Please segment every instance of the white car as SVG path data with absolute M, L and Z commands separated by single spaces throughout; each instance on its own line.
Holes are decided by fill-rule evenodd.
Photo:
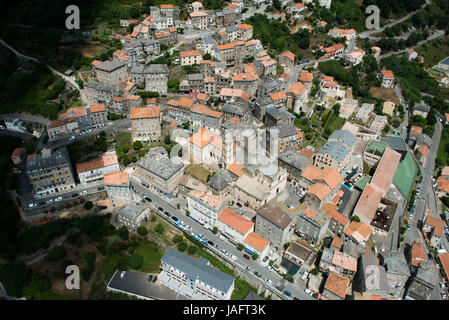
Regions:
M 120 275 L 120 278 L 123 278 L 126 273 L 126 271 L 122 271 Z
M 62 197 L 59 197 L 54 200 L 57 202 L 58 202 L 62 200 Z
M 265 280 L 268 284 L 272 284 L 272 280 L 271 279 L 267 279 Z
M 29 208 L 32 208 L 37 206 L 37 204 L 35 203 L 30 203 L 29 206 Z
M 304 292 L 310 296 L 313 296 L 313 294 L 310 290 L 306 288 Z
M 270 271 L 274 269 L 269 265 L 267 265 L 267 269 Z
M 232 255 L 231 258 L 233 261 L 237 261 L 238 258 L 236 257 L 238 256 Z

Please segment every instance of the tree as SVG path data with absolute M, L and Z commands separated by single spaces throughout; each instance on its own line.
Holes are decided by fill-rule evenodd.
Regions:
M 164 231 L 164 227 L 162 223 L 158 223 L 155 228 L 155 231 L 160 234 L 162 234 Z
M 120 227 L 117 231 L 117 234 L 121 239 L 125 241 L 129 239 L 129 233 L 128 229 L 124 226 Z
M 254 260 L 257 260 L 259 256 L 257 253 L 255 253 L 252 255 L 252 259 Z
M 137 151 L 141 149 L 143 146 L 142 142 L 138 140 L 136 140 L 133 144 L 133 149 Z
M 93 203 L 90 201 L 88 201 L 83 204 L 85 205 L 83 205 L 86 210 L 89 210 L 93 208 Z
M 205 53 L 207 54 L 203 55 L 203 60 L 211 60 L 212 58 L 210 54 L 209 53 Z
M 360 219 L 357 215 L 353 215 L 350 220 L 352 221 L 359 222 L 360 224 Z
M 157 218 L 156 217 L 155 215 L 152 215 L 150 219 L 151 222 L 155 222 Z
M 292 243 L 288 242 L 284 244 L 284 250 L 287 250 L 291 244 Z
M 124 145 L 121 147 L 121 151 L 126 154 L 129 152 L 129 146 L 128 145 Z
M 198 251 L 198 248 L 196 246 L 192 245 L 193 246 L 189 246 L 187 249 L 188 254 L 193 255 Z
M 61 260 L 65 255 L 66 254 L 65 249 L 61 246 L 55 246 L 54 248 L 49 251 L 45 258 L 46 260 L 53 261 L 53 262 Z
M 282 4 L 280 0 L 273 0 L 272 4 L 274 5 L 272 5 L 276 10 L 280 11 L 282 8 Z
M 187 243 L 183 241 L 182 241 L 178 243 L 177 248 L 179 251 L 184 252 L 187 248 Z
M 50 289 L 52 285 L 52 284 L 48 277 L 40 273 L 33 273 L 31 281 L 32 281 L 33 287 L 35 287 L 38 291 L 42 292 Z
M 186 216 L 189 216 L 190 215 L 190 211 L 189 210 L 185 210 Z
M 182 241 L 183 240 L 183 236 L 181 235 L 175 235 L 173 238 L 173 242 L 176 243 L 178 243 Z
M 28 267 L 22 264 L 5 264 L 0 266 L 0 281 L 5 289 L 8 295 L 19 297 L 22 295 L 23 289 L 31 280 L 32 272 Z
M 131 161 L 131 160 L 128 156 L 124 156 L 122 159 L 122 164 L 125 166 L 129 165 Z
M 164 143 L 167 145 L 171 144 L 171 142 L 170 135 L 166 135 L 164 139 Z
M 237 248 L 240 252 L 241 251 L 244 249 L 244 245 L 242 243 L 238 243 Z
M 181 206 L 180 203 L 176 203 L 178 204 L 176 205 L 178 210 L 179 210 Z
M 138 234 L 142 236 L 143 236 L 147 235 L 148 231 L 144 226 L 139 226 L 137 229 Z
M 140 255 L 136 253 L 135 253 L 127 257 L 127 263 L 130 268 L 136 270 L 141 268 L 143 264 L 143 257 Z
M 213 231 L 214 234 L 217 234 L 218 230 L 218 227 L 214 226 Z
M 183 128 L 187 130 L 188 128 L 189 130 L 190 124 L 190 123 L 191 122 L 187 121 L 183 123 Z

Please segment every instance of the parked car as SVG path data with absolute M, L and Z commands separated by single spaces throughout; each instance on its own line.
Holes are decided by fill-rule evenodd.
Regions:
M 313 296 L 313 293 L 307 288 L 303 291 L 310 296 Z
M 268 260 L 268 256 L 265 256 L 263 260 L 263 262 L 266 262 Z
M 267 265 L 267 269 L 270 271 L 274 269 L 269 265 Z
M 54 200 L 57 202 L 62 200 L 62 197 L 59 197 Z
M 148 281 L 150 281 L 151 282 L 153 278 L 153 275 L 151 275 L 148 277 Z
M 213 247 L 214 246 L 214 242 L 213 242 L 209 240 L 206 242 L 211 246 Z
M 238 202 L 237 201 L 236 205 L 241 208 L 242 206 L 242 204 Z
M 282 292 L 286 295 L 290 297 L 291 295 L 291 293 L 289 291 L 285 290 Z
M 144 197 L 145 200 L 149 202 L 152 202 L 152 199 L 148 197 Z
M 441 292 L 441 296 L 443 299 L 447 299 L 447 296 L 445 292 Z
M 170 218 L 174 221 L 178 221 L 178 218 L 174 216 L 173 216 Z
M 104 190 L 104 186 L 100 186 L 102 187 L 98 187 L 97 190 L 99 191 Z
M 154 276 L 152 281 L 153 283 L 157 281 L 157 276 Z
M 162 207 L 158 207 L 158 210 L 162 212 L 163 210 L 163 208 Z
M 166 211 L 163 213 L 169 217 L 171 216 L 170 213 L 169 213 Z
M 254 273 L 257 277 L 261 277 L 262 276 L 259 272 L 255 271 Z
M 237 261 L 238 258 L 236 257 L 238 256 L 232 255 L 231 258 L 233 261 Z
M 248 266 L 245 268 L 249 271 L 252 269 L 250 268 L 252 267 Z
M 444 282 L 440 282 L 439 284 L 441 289 L 445 289 L 445 285 Z
M 124 278 L 124 276 L 126 273 L 126 271 L 122 271 L 120 275 L 120 278 Z
M 272 280 L 271 279 L 266 279 L 265 282 L 269 283 L 267 284 L 272 284 Z
M 248 260 L 251 258 L 246 254 L 244 254 L 243 257 Z

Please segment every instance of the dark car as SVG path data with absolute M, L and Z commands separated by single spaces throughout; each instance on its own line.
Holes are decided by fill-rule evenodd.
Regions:
M 236 204 L 238 207 L 242 207 L 242 204 L 238 202 Z
M 166 211 L 163 213 L 169 217 L 172 215 L 168 214 L 170 213 Z
M 299 300 L 297 297 L 293 297 L 293 300 Z
M 433 260 L 433 256 L 432 253 L 429 252 L 428 255 L 429 259 L 432 260 Z
M 257 277 L 261 277 L 261 274 L 259 272 L 255 271 L 254 273 Z
M 79 196 L 79 194 L 75 193 L 71 195 L 71 197 L 75 197 Z
M 174 216 L 173 216 L 170 218 L 174 221 L 178 221 L 178 218 Z
M 153 279 L 153 275 L 151 275 L 148 277 L 148 281 L 150 281 L 150 283 Z
M 144 199 L 149 202 L 152 202 L 152 199 L 148 197 L 145 197 Z
M 157 276 L 154 276 L 152 281 L 153 283 L 157 281 Z
M 268 256 L 265 256 L 263 260 L 263 262 L 266 262 L 268 260 Z
M 207 241 L 208 244 L 213 247 L 214 246 L 214 242 L 213 242 L 209 240 L 210 241 Z
M 162 212 L 163 210 L 163 208 L 162 207 L 158 207 L 158 210 Z
M 244 254 L 243 257 L 248 260 L 251 258 L 246 254 Z
M 99 191 L 104 190 L 104 187 L 102 186 L 100 187 L 98 187 L 97 190 Z

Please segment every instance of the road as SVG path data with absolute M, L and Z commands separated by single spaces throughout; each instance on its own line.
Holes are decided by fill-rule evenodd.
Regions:
M 173 223 L 173 221 L 156 209 L 160 207 L 167 212 L 174 216 L 184 223 L 184 225 L 188 225 L 192 227 L 192 231 L 196 234 L 201 234 L 209 240 L 213 241 L 215 245 L 219 245 L 230 253 L 238 257 L 236 262 L 232 261 L 229 257 L 225 256 L 226 259 L 232 263 L 236 264 L 248 274 L 250 274 L 262 284 L 266 286 L 270 286 L 275 291 L 284 299 L 292 299 L 294 296 L 301 300 L 314 300 L 304 292 L 305 286 L 303 282 L 294 284 L 287 282 L 285 284 L 285 289 L 291 292 L 291 297 L 286 296 L 274 288 L 283 279 L 275 270 L 269 271 L 266 266 L 268 264 L 261 261 L 247 260 L 242 256 L 242 252 L 237 250 L 236 246 L 227 241 L 220 238 L 210 230 L 205 228 L 193 219 L 185 215 L 185 213 L 177 209 L 161 197 L 157 195 L 142 185 L 136 177 L 131 177 L 131 184 L 135 192 L 138 194 L 146 196 L 152 199 L 152 203 L 159 215 L 171 223 Z M 214 248 L 211 250 L 217 255 L 224 256 L 224 254 Z M 259 278 L 253 274 L 256 271 L 263 275 Z M 265 279 L 270 279 L 272 282 L 272 286 L 265 282 Z M 250 266 L 251 271 L 246 270 L 246 266 Z

